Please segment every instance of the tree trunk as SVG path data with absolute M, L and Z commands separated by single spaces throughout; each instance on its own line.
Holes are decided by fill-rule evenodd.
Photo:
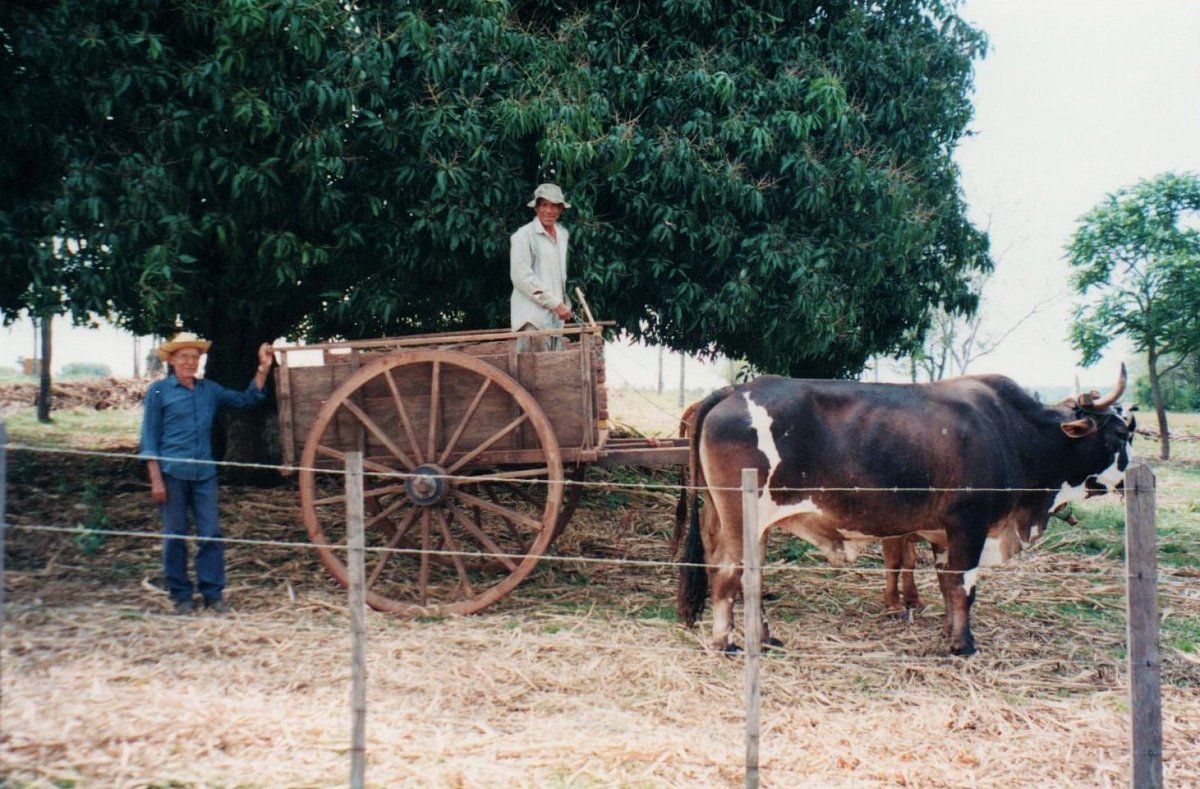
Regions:
M 1157 354 L 1153 348 L 1148 352 L 1148 372 L 1152 397 L 1156 413 L 1160 435 L 1160 460 L 1167 461 L 1170 457 L 1169 433 L 1166 412 L 1161 389 L 1161 383 L 1157 367 Z
M 267 380 L 267 401 L 257 408 L 246 410 L 223 409 L 215 420 L 212 440 L 215 459 L 231 463 L 278 465 L 281 459 L 273 378 L 273 374 Z M 206 336 L 213 343 L 208 353 L 204 377 L 233 390 L 245 390 L 254 376 L 257 365 L 257 348 L 263 342 L 269 342 L 277 335 L 256 331 L 237 322 L 225 319 L 213 321 Z M 282 480 L 277 470 L 222 466 L 222 478 L 239 484 L 266 485 L 277 484 Z
M 51 401 L 52 396 L 51 387 L 52 325 L 53 313 L 47 312 L 40 317 L 41 346 L 40 375 L 37 402 L 37 420 L 42 423 L 50 423 Z

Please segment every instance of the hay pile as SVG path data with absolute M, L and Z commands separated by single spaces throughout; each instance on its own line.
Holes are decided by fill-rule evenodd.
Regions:
M 96 468 L 93 460 L 11 459 L 26 466 L 10 491 L 10 511 L 19 526 L 62 521 L 82 500 L 82 480 L 105 475 L 109 523 L 136 536 L 111 536 L 90 549 L 76 534 L 11 530 L 0 688 L 0 770 L 15 786 L 345 786 L 349 772 L 349 630 L 344 591 L 332 584 L 303 540 L 294 489 L 225 489 L 223 504 L 228 537 L 278 543 L 229 546 L 232 616 L 171 617 L 165 594 L 152 583 L 158 571 L 157 527 L 137 465 Z M 478 617 L 405 623 L 373 612 L 368 615 L 368 783 L 373 786 L 731 786 L 743 783 L 742 662 L 704 651 L 704 635 L 669 620 L 675 574 L 664 562 L 674 503 L 670 494 L 594 491 L 540 568 L 508 598 Z M 1128 782 L 1128 717 L 1118 565 L 1100 558 L 1033 552 L 1007 571 L 985 575 L 974 617 L 981 653 L 970 660 L 945 658 L 935 580 L 927 571 L 919 578 L 930 608 L 910 622 L 880 617 L 882 577 L 868 566 L 851 573 L 795 563 L 772 567 L 764 582 L 780 599 L 768 605 L 774 631 L 788 647 L 763 659 L 762 784 L 780 787 L 1123 786 Z M 1200 666 L 1189 655 L 1164 651 L 1166 784 L 1200 786 Z M 1163 606 L 1171 616 L 1200 617 L 1200 596 L 1193 585 L 1173 588 Z M 50 472 L 78 482 L 75 493 L 34 483 Z M 1059 616 L 1062 606 L 1091 606 L 1095 620 Z M 608 564 L 579 561 L 580 556 L 632 561 Z
M 53 382 L 51 388 L 51 410 L 62 410 L 70 408 L 84 408 L 96 410 L 139 408 L 150 379 L 141 379 L 109 377 L 102 379 Z M 0 384 L 0 415 L 36 405 L 39 386 L 37 382 Z

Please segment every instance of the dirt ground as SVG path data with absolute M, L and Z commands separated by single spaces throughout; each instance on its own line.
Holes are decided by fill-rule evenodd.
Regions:
M 345 591 L 330 580 L 307 543 L 292 480 L 273 488 L 223 488 L 232 615 L 175 617 L 158 585 L 157 521 L 131 443 L 102 456 L 10 451 L 0 704 L 0 785 L 8 787 L 306 787 L 346 785 L 350 768 L 350 640 Z M 382 787 L 679 787 L 744 784 L 743 661 L 706 651 L 703 629 L 688 631 L 673 619 L 675 573 L 668 547 L 674 511 L 674 474 L 592 471 L 579 513 L 535 572 L 511 595 L 478 616 L 408 621 L 368 612 L 367 784 Z M 974 616 L 981 653 L 968 660 L 946 657 L 935 577 L 923 566 L 919 582 L 930 606 L 909 621 L 883 617 L 878 557 L 848 572 L 788 557 L 788 545 L 774 542 L 768 613 L 785 647 L 763 658 L 761 785 L 779 787 L 1096 787 L 1129 785 L 1129 718 L 1120 561 L 1109 557 L 1030 552 L 984 578 Z M 1194 654 L 1172 649 L 1162 652 L 1166 786 L 1200 786 L 1200 664 Z M 1180 577 L 1163 593 L 1164 616 L 1200 617 L 1198 578 Z M 665 433 L 674 414 L 657 402 Z

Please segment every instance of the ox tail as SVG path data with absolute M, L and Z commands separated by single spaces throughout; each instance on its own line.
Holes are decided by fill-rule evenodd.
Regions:
M 677 615 L 684 624 L 690 627 L 694 625 L 703 611 L 708 597 L 708 575 L 704 545 L 700 527 L 699 492 L 704 482 L 704 474 L 700 464 L 699 451 L 704 419 L 709 411 L 733 391 L 733 387 L 725 387 L 709 396 L 688 411 L 694 410 L 689 447 L 689 487 L 682 491 L 676 514 L 676 535 L 673 541 L 677 544 L 686 519 L 688 524 L 677 592 Z
M 692 487 L 703 485 L 702 474 L 692 478 L 688 472 L 697 468 L 693 458 L 687 466 L 681 469 L 680 478 L 680 491 L 675 514 L 675 527 L 670 544 L 670 557 L 677 555 L 685 534 L 689 508 L 689 480 Z M 678 431 L 679 438 L 687 438 L 693 434 L 699 409 L 710 399 L 721 400 L 734 391 L 734 386 L 726 386 L 702 400 L 691 403 L 681 415 Z
M 705 565 L 705 552 L 699 524 L 699 512 L 695 502 L 693 502 L 690 524 L 685 543 L 677 595 L 677 616 L 688 627 L 694 626 L 704 610 L 708 594 L 708 574 Z
M 681 470 L 680 477 L 680 492 L 676 507 L 675 518 L 675 527 L 670 544 L 670 555 L 673 559 L 677 555 L 685 533 L 688 511 L 688 492 L 687 485 L 688 477 L 686 468 Z

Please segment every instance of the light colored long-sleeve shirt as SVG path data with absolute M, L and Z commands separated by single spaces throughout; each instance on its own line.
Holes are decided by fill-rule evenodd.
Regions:
M 557 240 L 549 235 L 536 216 L 531 222 L 523 226 L 510 237 L 510 277 L 514 286 L 510 302 L 511 328 L 517 330 L 530 323 L 540 329 L 560 328 L 563 324 L 554 311 L 559 304 L 571 304 L 566 295 L 566 288 L 569 232 L 561 225 L 556 225 Z

